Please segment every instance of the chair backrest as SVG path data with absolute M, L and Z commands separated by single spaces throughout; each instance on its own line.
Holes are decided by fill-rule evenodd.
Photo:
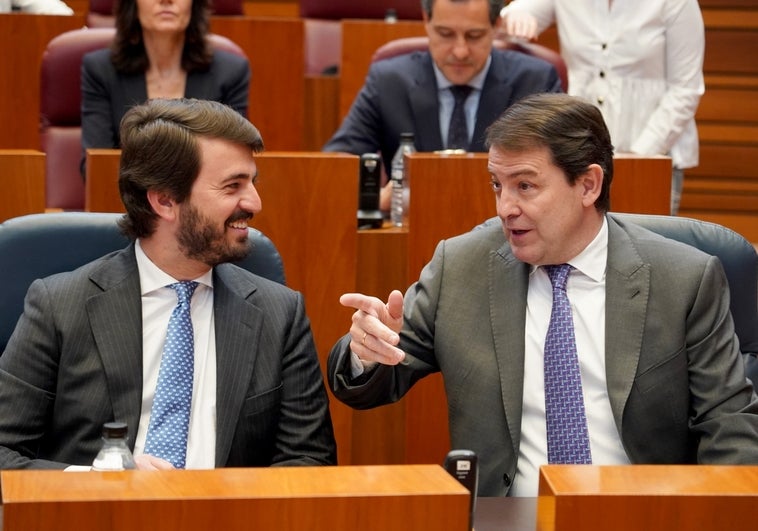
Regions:
M 640 225 L 665 237 L 691 245 L 711 255 L 718 257 L 722 264 L 728 281 L 730 293 L 730 307 L 740 345 L 740 350 L 745 355 L 747 374 L 758 388 L 758 363 L 755 358 L 758 351 L 758 255 L 754 246 L 739 234 L 721 225 L 689 218 L 658 215 L 632 214 L 621 214 L 613 213 L 612 217 Z
M 91 28 L 106 27 L 114 27 L 115 23 L 114 8 L 115 0 L 89 0 L 89 5 L 86 17 L 86 25 Z M 212 14 L 222 16 L 235 16 L 244 14 L 244 0 L 212 0 L 211 3 Z
M 123 214 L 106 213 L 64 212 L 60 213 L 36 214 L 14 218 L 0 224 L 0 269 L 3 273 L 4 284 L 3 295 L 0 299 L 0 353 L 2 353 L 23 310 L 23 302 L 28 288 L 33 281 L 53 274 L 72 270 L 110 252 L 126 247 L 130 241 L 118 230 L 117 221 Z M 271 240 L 259 231 L 251 228 L 248 236 L 254 248 L 238 265 L 258 275 L 285 284 L 283 263 L 277 249 Z
M 498 49 L 512 50 L 539 58 L 548 62 L 555 68 L 560 79 L 564 92 L 568 91 L 568 75 L 565 63 L 561 55 L 557 52 L 549 48 L 535 43 L 496 39 L 493 46 Z M 388 42 L 378 48 L 374 53 L 370 61 L 374 62 L 408 53 L 428 50 L 429 40 L 427 36 L 415 36 L 396 39 Z
M 84 184 L 80 171 L 81 152 L 81 60 L 86 53 L 109 46 L 115 35 L 115 28 L 85 28 L 62 33 L 49 42 L 42 58 L 40 76 L 40 125 L 42 150 L 46 153 L 46 207 L 79 210 L 84 208 L 85 195 Z M 213 48 L 227 51 L 245 57 L 244 51 L 227 37 L 211 34 L 208 38 Z

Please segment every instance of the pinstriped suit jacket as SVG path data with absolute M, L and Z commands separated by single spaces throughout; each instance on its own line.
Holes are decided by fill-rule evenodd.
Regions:
M 70 272 L 35 281 L 27 294 L 24 312 L 0 360 L 0 468 L 61 468 L 71 464 L 90 465 L 99 448 L 102 423 L 115 419 L 129 423 L 129 444 L 133 447 L 140 414 L 142 389 L 142 345 L 139 277 L 132 245 Z M 267 466 L 277 464 L 335 464 L 336 450 L 326 392 L 301 294 L 227 263 L 214 269 L 214 306 L 217 354 L 217 419 L 216 466 Z
M 621 222 L 608 215 L 609 236 L 606 275 L 606 331 L 605 352 L 607 389 L 614 420 L 627 454 L 632 463 L 758 463 L 758 402 L 746 377 L 729 309 L 728 284 L 718 259 L 634 225 Z M 440 243 L 431 262 L 406 294 L 400 347 L 407 353 L 406 361 L 394 367 L 380 366 L 366 382 L 349 380 L 349 336 L 334 346 L 328 361 L 328 379 L 336 397 L 348 404 L 361 409 L 396 401 L 421 377 L 440 370 L 445 381 L 452 447 L 470 449 L 478 453 L 480 466 L 480 496 L 506 496 L 516 472 L 521 427 L 524 359 L 524 337 L 529 266 L 514 258 L 498 223 Z

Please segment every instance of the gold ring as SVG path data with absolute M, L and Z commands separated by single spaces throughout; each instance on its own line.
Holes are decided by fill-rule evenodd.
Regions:
M 364 332 L 361 343 L 365 346 L 365 341 L 367 336 L 367 332 Z

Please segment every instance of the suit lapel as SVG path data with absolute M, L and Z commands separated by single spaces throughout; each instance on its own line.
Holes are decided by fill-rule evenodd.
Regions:
M 470 150 L 476 152 L 486 152 L 484 143 L 486 129 L 491 125 L 493 116 L 499 116 L 507 106 L 506 102 L 510 101 L 512 97 L 512 85 L 505 79 L 504 75 L 508 70 L 507 66 L 503 64 L 504 56 L 499 53 L 491 53 L 492 59 L 480 96 Z
M 96 348 L 101 358 L 115 419 L 125 421 L 131 427 L 138 427 L 141 408 L 142 382 L 142 334 L 140 285 L 133 244 L 128 249 L 117 254 L 105 262 L 103 267 L 93 271 L 89 279 L 101 289 L 102 293 L 89 297 L 85 304 Z M 130 434 L 130 443 L 133 448 L 137 429 L 131 429 Z
M 627 232 L 608 215 L 609 238 L 606 277 L 606 336 L 605 343 L 606 375 L 609 397 L 615 421 L 621 434 L 623 410 L 630 393 L 637 369 L 640 354 L 650 287 L 650 265 L 643 262 Z
M 216 416 L 216 466 L 221 467 L 226 464 L 244 400 L 247 396 L 257 355 L 264 314 L 249 300 L 256 290 L 255 286 L 249 280 L 244 278 L 230 266 L 221 265 L 216 267 L 214 277 L 214 311 L 217 365 Z
M 523 393 L 525 317 L 525 304 L 527 291 L 529 266 L 513 257 L 505 243 L 498 251 L 491 253 L 489 272 L 491 289 L 490 294 L 490 312 L 496 358 L 500 377 L 502 399 L 514 452 L 518 453 L 517 443 L 520 439 Z
M 419 151 L 434 151 L 443 145 L 440 130 L 439 116 L 438 89 L 434 75 L 431 56 L 427 53 L 420 55 L 419 64 L 415 64 L 415 71 L 413 79 L 414 86 L 409 95 L 410 104 L 416 131 L 416 146 Z

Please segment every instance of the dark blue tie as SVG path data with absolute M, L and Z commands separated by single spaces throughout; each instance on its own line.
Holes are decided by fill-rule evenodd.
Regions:
M 545 342 L 544 355 L 544 374 L 548 460 L 549 464 L 592 464 L 586 417 L 582 392 L 582 385 L 577 353 L 571 307 L 566 291 L 566 285 L 571 266 L 567 264 L 545 267 L 553 287 L 553 302 L 550 321 Z
M 467 85 L 454 85 L 450 87 L 455 103 L 449 124 L 447 149 L 462 149 L 467 150 L 469 146 L 468 134 L 465 111 L 465 102 L 473 88 Z
M 190 410 L 192 398 L 194 365 L 194 341 L 190 310 L 190 302 L 195 289 L 198 284 L 192 281 L 182 281 L 168 286 L 177 292 L 178 302 L 172 313 L 169 321 L 146 439 L 145 454 L 162 458 L 170 462 L 177 468 L 184 468 L 186 464 L 186 453 Z

